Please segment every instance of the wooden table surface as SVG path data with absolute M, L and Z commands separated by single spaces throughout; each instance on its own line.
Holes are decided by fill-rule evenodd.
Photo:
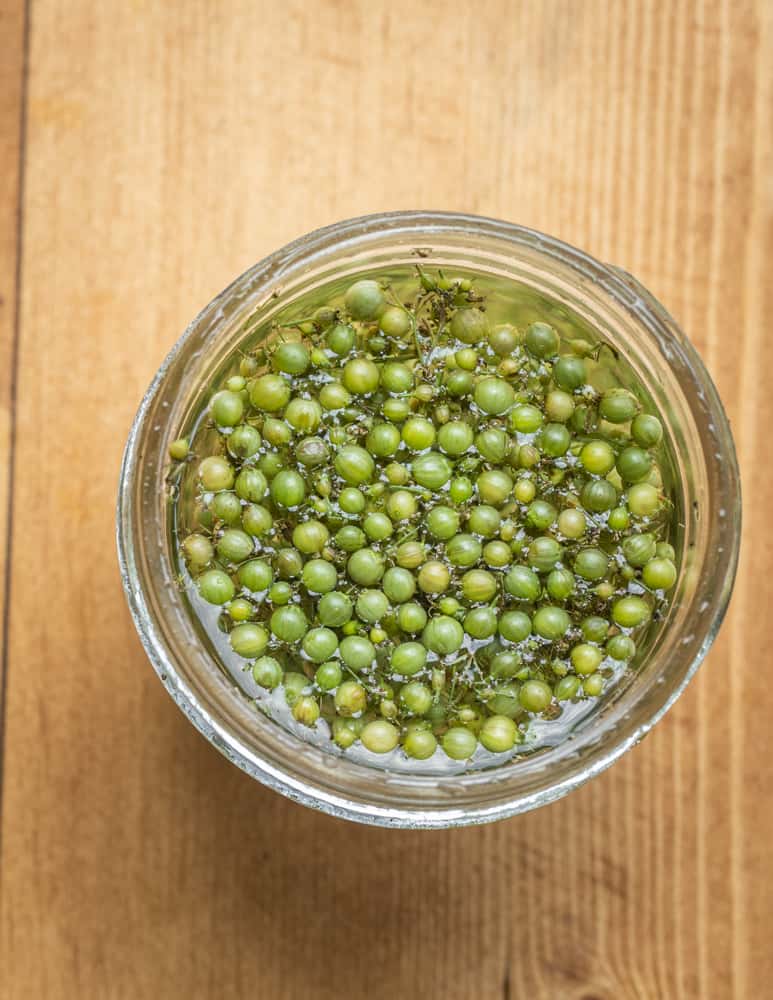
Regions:
M 773 423 L 773 4 L 768 0 L 481 0 L 475 4 L 404 0 L 0 0 L 0 423 L 4 638 L 0 996 L 8 998 L 390 998 L 598 1000 L 773 997 L 773 797 L 771 793 L 773 624 L 773 463 L 763 444 Z M 254 783 L 209 746 L 174 707 L 145 660 L 123 599 L 114 550 L 114 505 L 120 456 L 133 411 L 157 366 L 190 318 L 230 279 L 268 252 L 307 230 L 356 214 L 413 207 L 455 209 L 506 218 L 553 233 L 635 273 L 669 307 L 697 344 L 730 411 L 743 470 L 746 505 L 741 571 L 721 638 L 687 693 L 643 745 L 587 786 L 548 808 L 486 828 L 441 832 L 392 832 L 346 824 L 296 805 Z

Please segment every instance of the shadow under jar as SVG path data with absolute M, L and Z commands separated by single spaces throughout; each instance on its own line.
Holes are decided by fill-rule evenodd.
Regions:
M 493 821 L 551 802 L 601 771 L 639 740 L 675 701 L 701 662 L 719 629 L 731 592 L 738 555 L 741 505 L 737 464 L 729 426 L 712 381 L 689 341 L 660 305 L 632 277 L 550 237 L 508 223 L 457 214 L 410 212 L 365 217 L 327 227 L 293 242 L 248 270 L 202 311 L 171 351 L 142 401 L 129 435 L 120 480 L 117 528 L 120 565 L 128 602 L 146 652 L 173 699 L 205 737 L 248 774 L 295 800 L 340 817 L 379 825 L 412 828 L 448 827 Z M 515 288 L 522 315 L 590 330 L 595 338 L 611 346 L 663 421 L 673 525 L 670 541 L 676 548 L 679 576 L 664 616 L 652 625 L 635 663 L 588 710 L 568 714 L 557 740 L 548 736 L 521 746 L 504 764 L 493 755 L 469 766 L 453 762 L 445 769 L 384 763 L 371 756 L 313 742 L 257 711 L 249 690 L 222 666 L 178 578 L 174 514 L 167 483 L 170 441 L 194 427 L 215 385 L 232 369 L 235 352 L 244 346 L 246 320 L 259 338 L 277 318 L 297 316 L 297 305 L 320 293 L 320 302 L 362 276 L 407 272 L 418 263 L 429 270 L 478 276 L 485 285 Z

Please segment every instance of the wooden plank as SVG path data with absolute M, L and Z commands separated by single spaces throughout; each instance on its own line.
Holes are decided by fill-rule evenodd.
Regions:
M 272 998 L 420 995 L 449 998 L 742 998 L 762 995 L 773 974 L 770 947 L 773 803 L 766 773 L 773 699 L 765 668 L 772 639 L 773 551 L 769 526 L 773 473 L 761 450 L 772 410 L 769 261 L 773 252 L 773 199 L 771 195 L 773 12 L 764 0 L 680 0 L 678 4 L 492 0 L 474 7 L 354 0 L 108 2 L 36 0 L 32 10 L 19 397 L 15 522 L 0 893 L 0 993 L 4 998 L 250 996 Z M 402 834 L 361 828 L 319 816 L 254 785 L 201 740 L 176 711 L 146 664 L 123 603 L 113 553 L 112 512 L 120 453 L 135 404 L 164 353 L 196 310 L 247 264 L 304 230 L 360 212 L 417 206 L 450 207 L 510 218 L 557 234 L 635 272 L 682 321 L 712 369 L 734 424 L 746 489 L 745 552 L 732 610 L 715 650 L 684 698 L 640 748 L 590 785 L 549 808 L 486 829 Z

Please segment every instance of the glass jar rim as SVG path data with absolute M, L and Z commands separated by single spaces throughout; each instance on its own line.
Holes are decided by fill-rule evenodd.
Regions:
M 415 211 L 370 215 L 336 223 L 298 238 L 248 269 L 205 307 L 170 351 L 140 403 L 127 442 L 120 475 L 117 516 L 117 540 L 122 580 L 134 622 L 151 663 L 179 707 L 210 742 L 247 773 L 293 799 L 337 816 L 380 825 L 419 828 L 457 826 L 500 819 L 557 799 L 607 767 L 643 737 L 677 699 L 697 669 L 718 632 L 732 591 L 740 539 L 740 481 L 730 428 L 715 387 L 695 349 L 668 313 L 633 277 L 553 237 L 507 222 L 466 214 Z M 148 417 L 170 373 L 200 329 L 224 316 L 226 305 L 250 288 L 251 300 L 277 291 L 281 282 L 335 253 L 368 249 L 388 237 L 425 242 L 452 235 L 500 244 L 531 253 L 567 270 L 577 282 L 596 289 L 633 317 L 664 353 L 676 351 L 693 380 L 690 388 L 699 398 L 721 459 L 715 483 L 723 508 L 731 511 L 716 531 L 728 558 L 712 589 L 703 614 L 702 632 L 690 647 L 690 658 L 677 682 L 666 688 L 643 718 L 620 717 L 615 738 L 588 749 L 581 767 L 570 768 L 564 777 L 514 796 L 468 807 L 453 803 L 425 808 L 415 802 L 406 805 L 380 787 L 378 800 L 351 796 L 339 788 L 327 788 L 322 775 L 299 774 L 250 750 L 229 725 L 200 700 L 181 674 L 161 625 L 163 614 L 152 592 L 152 580 L 142 569 L 136 553 L 137 485 L 142 473 L 144 436 L 148 431 Z M 505 766 L 452 777 L 455 782 L 503 787 Z M 416 776 L 417 787 L 437 788 L 437 776 Z

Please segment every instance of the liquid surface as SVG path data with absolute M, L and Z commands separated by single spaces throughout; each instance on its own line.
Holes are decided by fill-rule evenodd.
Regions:
M 182 588 L 215 660 L 261 710 L 301 738 L 367 763 L 420 773 L 488 767 L 566 740 L 640 661 L 677 577 L 664 431 L 652 404 L 614 350 L 563 308 L 508 280 L 407 268 L 315 293 L 271 325 L 248 324 L 242 349 L 205 399 L 190 428 L 170 449 L 175 541 Z

